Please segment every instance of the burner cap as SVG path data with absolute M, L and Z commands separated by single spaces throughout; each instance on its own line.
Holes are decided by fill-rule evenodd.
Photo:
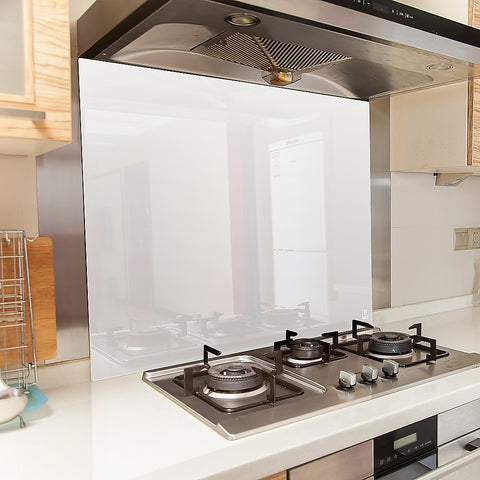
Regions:
M 211 366 L 208 371 L 208 387 L 214 390 L 219 391 L 238 392 L 257 388 L 263 384 L 263 376 L 253 370 L 253 366 L 260 368 L 258 365 L 250 362 L 236 362 L 234 363 L 227 363 Z
M 301 338 L 293 341 L 291 345 L 291 349 L 292 357 L 299 359 L 315 359 L 320 358 L 323 350 L 321 343 L 315 339 Z
M 396 332 L 376 332 L 371 335 L 368 347 L 370 352 L 381 354 L 392 355 L 409 353 L 412 349 L 412 341 L 409 335 Z

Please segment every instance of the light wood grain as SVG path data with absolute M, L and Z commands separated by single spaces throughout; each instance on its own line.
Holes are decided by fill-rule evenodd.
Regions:
M 287 478 L 287 473 L 288 472 L 284 471 L 263 478 L 260 480 L 286 480 Z
M 468 160 L 468 165 L 480 166 L 480 79 L 476 79 L 469 82 L 469 101 L 470 105 L 469 112 L 469 133 L 468 137 L 470 142 L 469 149 L 470 154 Z M 470 24 L 476 28 L 480 28 L 480 0 L 469 0 L 472 13 L 471 15 Z
M 55 291 L 54 282 L 53 257 L 53 246 L 51 238 L 47 237 L 39 237 L 33 242 L 27 242 L 27 249 L 31 290 L 34 330 L 34 336 L 35 340 L 37 361 L 41 361 L 55 358 L 57 354 L 56 327 Z M 27 315 L 28 322 L 29 324 L 29 316 Z
M 27 242 L 27 250 L 34 329 L 35 350 L 37 361 L 41 361 L 55 358 L 57 353 L 55 297 L 53 266 L 52 241 L 49 237 L 40 237 L 33 242 Z M 14 366 L 18 364 L 21 356 L 17 355 L 20 349 L 14 348 L 23 343 L 27 345 L 27 353 L 26 358 L 27 362 L 32 362 L 32 346 L 28 302 L 24 307 L 26 325 L 24 342 L 21 342 L 20 329 L 15 327 L 5 328 L 6 322 L 0 329 L 0 348 L 1 352 L 0 365 Z M 13 264 L 4 261 L 3 272 L 3 278 L 13 278 L 19 276 L 12 271 Z M 10 247 L 3 244 L 3 254 L 7 255 L 12 252 Z M 26 283 L 24 283 L 25 298 L 27 294 Z
M 0 101 L 0 107 L 35 110 L 46 112 L 46 119 L 42 121 L 35 121 L 10 117 L 0 117 L 0 153 L 19 155 L 37 155 L 71 142 L 71 99 L 70 44 L 68 0 L 31 0 L 33 8 L 32 12 L 33 20 L 33 51 L 34 103 L 22 102 Z

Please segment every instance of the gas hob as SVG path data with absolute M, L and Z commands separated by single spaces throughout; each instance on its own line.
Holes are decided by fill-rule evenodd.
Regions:
M 375 397 L 387 394 L 448 375 L 480 366 L 480 356 L 437 346 L 435 340 L 422 336 L 420 324 L 413 325 L 410 333 L 394 332 L 383 332 L 364 322 L 353 321 L 352 330 L 345 332 L 328 332 L 319 337 L 295 339 L 296 332 L 287 329 L 284 339 L 280 339 L 271 346 L 230 355 L 221 356 L 218 350 L 205 345 L 203 361 L 146 371 L 143 375 L 143 380 L 178 404 L 225 437 L 232 440 L 270 429 Z

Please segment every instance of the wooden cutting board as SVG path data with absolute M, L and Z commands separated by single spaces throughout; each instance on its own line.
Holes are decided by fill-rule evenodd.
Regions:
M 40 237 L 32 242 L 27 242 L 27 248 L 34 329 L 35 348 L 37 361 L 41 361 L 55 358 L 57 354 L 55 298 L 52 244 L 52 240 L 48 237 Z M 6 363 L 10 366 L 18 363 L 17 349 L 7 350 L 4 347 L 11 348 L 17 346 L 19 342 L 18 334 L 19 330 L 15 328 L 0 328 L 0 367 Z M 26 318 L 26 331 L 25 342 L 27 346 L 27 363 L 32 361 L 32 348 L 28 302 L 25 306 Z M 3 271 L 4 277 L 7 273 L 11 276 L 11 272 Z
M 27 246 L 30 280 L 36 352 L 37 361 L 49 360 L 55 358 L 57 354 L 56 321 L 55 296 L 53 258 L 53 248 L 52 239 L 48 237 L 40 237 L 32 242 L 27 242 Z M 27 315 L 27 323 L 29 326 L 29 318 Z M 30 332 L 28 329 L 28 337 L 30 337 Z

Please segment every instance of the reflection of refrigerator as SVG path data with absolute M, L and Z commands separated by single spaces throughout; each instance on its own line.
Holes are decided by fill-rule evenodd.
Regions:
M 270 144 L 271 190 L 275 305 L 291 308 L 305 301 L 310 302 L 311 315 L 324 315 L 328 314 L 327 291 L 327 270 L 325 220 L 325 201 L 323 151 L 323 142 L 320 134 L 310 134 Z

